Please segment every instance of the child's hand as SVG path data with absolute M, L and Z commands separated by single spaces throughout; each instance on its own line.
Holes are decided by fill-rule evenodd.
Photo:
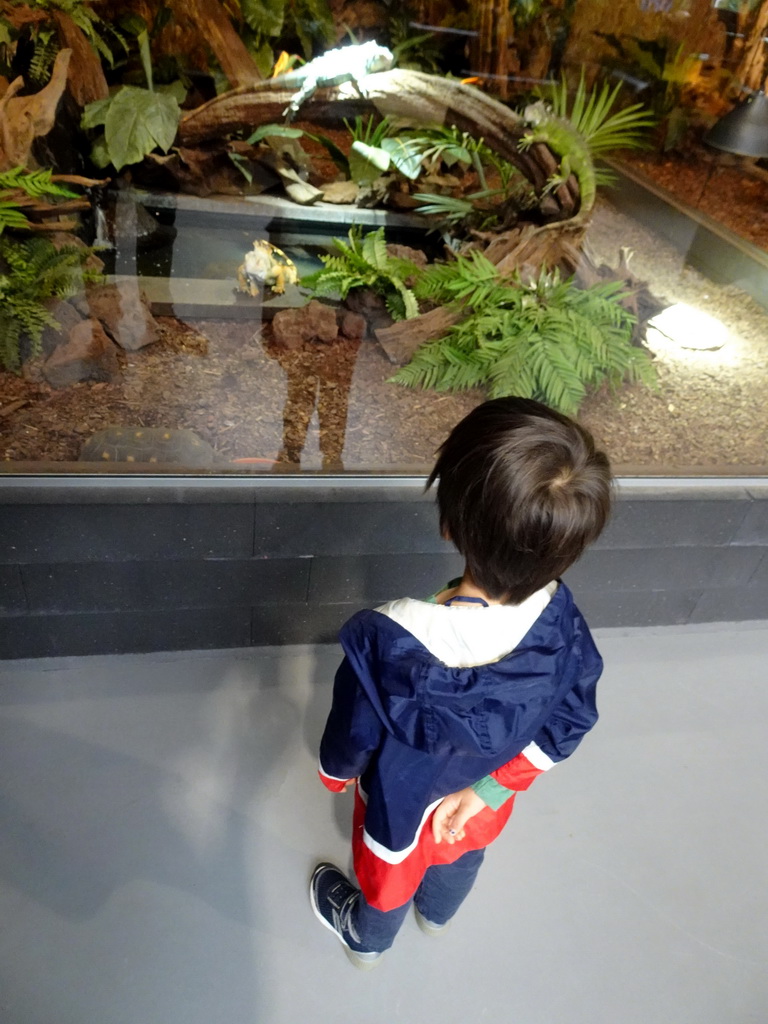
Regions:
M 484 809 L 486 805 L 472 788 L 467 788 L 445 797 L 435 810 L 432 820 L 432 829 L 435 842 L 440 843 L 443 839 L 451 845 L 465 837 L 464 826 L 469 819 Z
M 358 779 L 356 777 L 346 781 L 344 784 L 344 791 L 346 791 L 350 786 L 354 788 L 356 786 Z

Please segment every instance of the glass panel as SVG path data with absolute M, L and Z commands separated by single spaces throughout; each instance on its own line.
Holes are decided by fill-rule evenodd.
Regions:
M 318 78 L 319 95 L 296 93 L 311 73 L 307 64 L 292 84 L 244 86 L 228 100 L 225 92 L 240 71 L 205 55 L 196 27 L 157 23 L 148 36 L 156 76 L 184 81 L 185 112 L 173 147 L 127 163 L 103 188 L 70 187 L 93 202 L 76 232 L 102 260 L 104 280 L 45 303 L 56 324 L 43 329 L 39 349 L 26 328 L 9 341 L 19 294 L 16 254 L 2 249 L 6 336 L 0 340 L 0 448 L 5 473 L 424 474 L 450 427 L 491 392 L 514 331 L 539 331 L 524 357 L 519 388 L 551 401 L 589 376 L 571 339 L 579 331 L 596 352 L 606 345 L 596 313 L 580 324 L 555 280 L 541 286 L 542 267 L 559 264 L 561 284 L 574 272 L 581 290 L 618 279 L 628 291 L 622 303 L 639 320 L 637 350 L 649 353 L 656 383 L 587 383 L 585 398 L 567 399 L 625 475 L 762 475 L 768 437 L 768 168 L 768 114 L 761 111 L 768 6 L 679 0 L 522 4 L 484 0 L 473 9 L 421 0 L 375 15 L 363 4 L 346 5 L 345 18 L 359 42 L 392 47 L 399 71 L 347 72 L 361 53 L 347 43 Z M 483 385 L 451 390 L 406 386 L 391 380 L 422 342 L 448 336 L 453 321 L 465 327 L 439 355 L 441 372 L 464 361 L 473 306 L 454 316 L 443 291 L 436 307 L 448 311 L 438 330 L 423 318 L 436 303 L 416 286 L 425 266 L 469 258 L 503 237 L 519 257 L 502 264 L 540 311 L 540 324 L 526 319 L 512 300 L 497 303 L 495 334 L 483 335 L 488 368 Z M 582 72 L 593 95 L 622 84 L 617 106 L 643 103 L 655 118 L 646 150 L 607 148 L 615 185 L 601 188 L 590 216 L 578 216 L 587 189 L 582 146 L 549 112 L 543 128 L 535 113 L 564 73 L 570 85 L 570 111 Z M 74 130 L 84 104 L 70 95 L 41 154 L 52 169 L 86 168 L 90 144 L 99 142 L 98 116 L 87 133 Z M 367 237 L 371 246 L 355 273 L 375 289 L 323 290 L 301 283 L 338 254 L 334 238 L 361 250 Z M 331 43 L 261 33 L 235 19 L 229 23 L 248 45 L 237 60 L 277 59 L 281 49 L 321 54 Z M 407 126 L 394 121 L 388 134 L 376 135 L 369 90 L 381 109 L 402 111 L 409 88 L 415 97 Z M 139 23 L 135 23 L 133 78 L 104 64 L 115 97 L 127 83 L 143 89 Z M 18 64 L 21 42 L 43 61 L 36 29 L 13 26 L 5 48 Z M 493 117 L 517 116 L 521 128 L 510 144 L 488 119 L 487 96 L 497 99 Z M 438 110 L 452 133 L 417 146 L 413 138 L 433 125 Z M 0 245 L 30 236 L 0 213 Z M 748 124 L 715 131 L 726 113 L 744 108 Z M 424 193 L 454 218 L 418 213 Z M 171 53 L 188 52 L 188 64 L 166 74 Z M 295 99 L 290 133 L 281 112 L 286 97 Z M 283 127 L 254 140 L 253 127 L 273 123 Z M 61 143 L 67 130 L 76 139 L 77 157 Z M 369 241 L 384 228 L 385 254 Z M 279 99 L 262 117 L 262 106 L 274 90 Z M 215 129 L 195 129 L 213 111 Z M 39 92 L 27 64 L 27 92 Z M 478 380 L 461 371 L 458 385 Z

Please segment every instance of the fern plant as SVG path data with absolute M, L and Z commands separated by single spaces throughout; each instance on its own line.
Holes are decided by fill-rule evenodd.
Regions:
M 20 165 L 5 172 L 0 172 L 0 236 L 6 228 L 21 230 L 29 228 L 29 223 L 22 211 L 23 204 L 22 197 L 27 196 L 33 199 L 65 198 L 76 198 L 76 194 L 52 181 L 52 171 L 46 169 L 33 171 L 28 171 Z
M 409 319 L 417 315 L 419 311 L 415 294 L 405 282 L 410 276 L 418 274 L 419 269 L 410 261 L 390 256 L 387 251 L 383 227 L 363 236 L 360 227 L 354 227 L 350 230 L 347 243 L 338 239 L 333 240 L 339 255 L 320 256 L 325 266 L 313 274 L 303 277 L 300 282 L 301 286 L 309 289 L 317 296 L 339 296 L 344 300 L 353 289 L 368 288 L 382 296 L 390 313 L 395 320 Z
M 102 18 L 87 0 L 35 0 L 31 3 L 26 3 L 21 0 L 6 0 L 5 6 L 14 8 L 13 17 L 8 19 L 20 37 L 27 36 L 33 45 L 27 75 L 32 82 L 40 85 L 47 82 L 56 56 L 60 48 L 57 30 L 50 15 L 56 12 L 64 13 L 81 31 L 97 54 L 110 65 L 114 66 L 113 46 L 116 41 L 127 52 L 127 44 L 121 32 L 112 24 Z
M 48 326 L 56 328 L 60 326 L 46 306 L 47 301 L 54 298 L 67 298 L 81 290 L 84 281 L 100 279 L 100 275 L 84 269 L 84 264 L 92 252 L 88 247 L 65 246 L 58 248 L 47 239 L 39 237 L 17 240 L 6 236 L 0 239 L 0 366 L 17 372 L 21 363 L 20 343 L 23 337 L 29 338 L 31 356 L 39 354 L 43 331 Z
M 496 268 L 477 250 L 468 257 L 458 257 L 454 263 L 432 267 L 417 281 L 416 295 L 466 310 L 468 315 L 444 335 L 421 346 L 411 362 L 390 379 L 395 383 L 443 391 L 486 387 L 491 398 L 512 395 L 535 398 L 569 415 L 576 415 L 588 391 L 607 379 L 615 385 L 626 379 L 652 384 L 656 376 L 648 354 L 630 344 L 634 318 L 620 303 L 623 293 L 620 284 L 609 282 L 586 289 L 577 289 L 572 279 L 562 280 L 558 271 L 541 270 L 537 279 L 527 284 L 516 278 L 501 278 Z

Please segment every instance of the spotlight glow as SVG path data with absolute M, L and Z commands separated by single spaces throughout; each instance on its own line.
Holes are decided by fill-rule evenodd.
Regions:
M 658 333 L 681 348 L 696 351 L 717 351 L 725 345 L 729 338 L 729 332 L 722 322 L 711 315 L 684 303 L 678 303 L 668 307 L 648 321 L 648 327 L 653 329 L 653 335 L 649 330 L 648 343 L 654 348 L 654 334 Z

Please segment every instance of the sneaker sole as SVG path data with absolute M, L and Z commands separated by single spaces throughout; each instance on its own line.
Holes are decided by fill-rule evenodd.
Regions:
M 310 888 L 309 892 L 311 905 L 313 912 L 322 925 L 327 929 L 339 940 L 343 947 L 346 955 L 349 960 L 357 969 L 365 971 L 373 970 L 380 963 L 381 957 L 381 953 L 373 960 L 365 960 L 361 958 L 362 954 L 358 953 L 350 948 L 338 931 L 325 918 L 320 912 L 316 902 L 313 883 L 317 869 L 313 873 L 310 880 Z
M 444 936 L 449 930 L 451 922 L 449 920 L 445 925 L 437 926 L 430 922 L 419 912 L 418 908 L 414 904 L 414 914 L 417 925 L 422 932 L 428 936 L 436 938 Z

